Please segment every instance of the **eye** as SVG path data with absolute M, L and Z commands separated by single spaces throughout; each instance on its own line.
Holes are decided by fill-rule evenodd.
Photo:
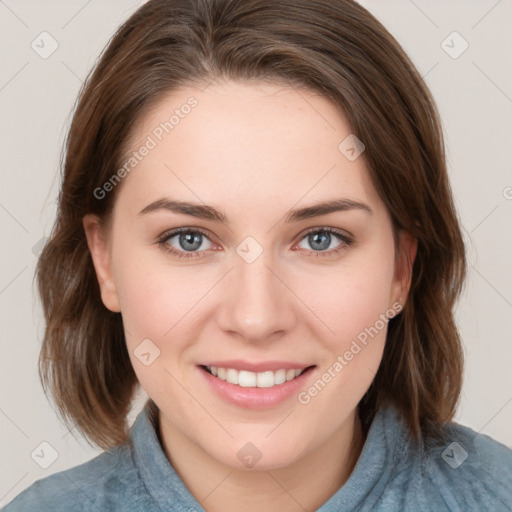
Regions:
M 190 258 L 201 257 L 205 251 L 212 250 L 211 247 L 204 247 L 205 240 L 211 242 L 207 232 L 199 228 L 195 228 L 183 227 L 165 233 L 158 239 L 158 245 L 164 250 L 180 258 Z M 352 238 L 339 230 L 332 228 L 325 227 L 323 228 L 315 228 L 305 233 L 300 240 L 305 240 L 312 248 L 312 250 L 302 247 L 298 244 L 300 248 L 312 253 L 311 255 L 315 257 L 327 257 L 335 255 L 341 251 L 351 246 L 353 242 Z M 340 242 L 333 248 L 330 246 L 336 239 Z
M 307 232 L 301 240 L 301 243 L 304 239 L 308 245 L 313 248 L 313 255 L 316 257 L 325 257 L 334 255 L 351 246 L 353 242 L 352 238 L 337 229 L 325 227 L 326 228 L 316 228 Z M 333 249 L 331 245 L 336 239 L 340 242 Z
M 178 257 L 187 258 L 199 257 L 201 255 L 196 253 L 208 250 L 208 247 L 204 247 L 205 240 L 210 241 L 206 232 L 198 228 L 180 228 L 163 234 L 158 241 L 160 247 Z M 172 243 L 173 239 L 177 239 Z

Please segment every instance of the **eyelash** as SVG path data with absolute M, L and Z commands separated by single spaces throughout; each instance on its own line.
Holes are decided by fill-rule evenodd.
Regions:
M 187 259 L 201 257 L 201 252 L 195 251 L 190 252 L 177 250 L 168 244 L 167 241 L 171 238 L 182 233 L 200 233 L 210 240 L 208 233 L 200 228 L 185 228 L 179 228 L 165 233 L 158 239 L 157 243 L 164 251 L 168 252 L 177 257 Z M 299 241 L 300 242 L 309 235 L 313 233 L 321 233 L 326 232 L 334 235 L 343 243 L 335 249 L 328 251 L 312 251 L 314 255 L 313 257 L 332 257 L 353 244 L 353 240 L 342 232 L 336 229 L 328 227 L 324 227 L 322 228 L 314 228 L 309 230 L 303 234 Z

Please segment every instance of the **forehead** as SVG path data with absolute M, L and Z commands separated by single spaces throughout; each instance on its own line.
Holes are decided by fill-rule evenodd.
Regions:
M 316 201 L 341 197 L 377 204 L 380 200 L 370 180 L 363 157 L 350 161 L 338 146 L 352 134 L 350 125 L 339 107 L 324 97 L 311 91 L 278 84 L 223 82 L 201 88 L 190 86 L 174 90 L 153 106 L 135 125 L 124 160 L 136 159 L 123 180 L 120 200 L 142 210 L 149 200 L 170 197 L 216 205 L 230 205 L 234 210 L 246 206 L 267 209 L 272 205 L 290 208 L 297 201 L 306 206 Z

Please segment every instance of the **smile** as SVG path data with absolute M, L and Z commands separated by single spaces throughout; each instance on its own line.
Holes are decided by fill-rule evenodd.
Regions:
M 307 369 L 279 369 L 275 371 L 254 372 L 243 370 L 237 370 L 233 368 L 227 368 L 212 366 L 202 366 L 207 372 L 216 377 L 231 384 L 237 385 L 241 387 L 250 388 L 268 388 L 280 385 L 288 381 L 290 381 L 301 375 Z

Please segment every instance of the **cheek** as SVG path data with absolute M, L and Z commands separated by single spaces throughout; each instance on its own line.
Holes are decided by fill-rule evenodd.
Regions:
M 325 280 L 324 294 L 316 293 L 311 298 L 317 304 L 312 309 L 319 312 L 318 316 L 322 321 L 323 327 L 317 331 L 322 333 L 321 339 L 323 346 L 322 357 L 316 379 L 300 392 L 298 402 L 313 416 L 326 419 L 323 427 L 335 429 L 337 425 L 337 415 L 332 411 L 346 411 L 354 409 L 371 384 L 378 370 L 385 345 L 388 322 L 399 312 L 389 304 L 391 279 L 390 272 L 393 266 L 383 262 L 366 269 L 359 269 L 335 275 Z
M 133 352 L 142 341 L 148 339 L 163 353 L 164 349 L 167 353 L 170 345 L 176 354 L 184 349 L 181 346 L 183 329 L 190 328 L 190 319 L 189 312 L 200 300 L 205 287 L 201 282 L 201 277 L 192 271 L 184 272 L 175 266 L 166 265 L 163 255 L 158 247 L 143 245 L 136 247 L 126 242 L 130 237 L 119 237 L 113 251 L 116 287 L 121 308 L 128 349 L 137 372 L 138 361 L 133 361 Z
M 154 399 L 171 400 L 176 403 L 185 398 L 175 380 L 182 382 L 184 377 L 178 363 L 186 353 L 190 345 L 190 339 L 187 335 L 190 331 L 190 308 L 200 300 L 199 292 L 203 289 L 198 283 L 190 282 L 194 280 L 191 273 L 181 273 L 173 269 L 158 267 L 153 264 L 146 267 L 143 258 L 132 258 L 126 257 L 118 276 L 118 289 L 127 347 L 132 366 L 143 389 Z
M 340 265 L 337 269 L 312 275 L 306 279 L 302 278 L 297 284 L 298 295 L 302 297 L 324 326 L 326 335 L 322 337 L 335 349 L 341 350 L 344 346 L 367 328 L 371 327 L 391 307 L 390 300 L 394 269 L 394 253 L 392 247 L 388 248 L 384 246 L 384 250 L 374 252 Z
M 187 320 L 187 312 L 200 300 L 203 287 L 200 283 L 196 283 L 192 273 L 184 273 L 171 269 L 160 269 L 154 266 L 143 272 L 138 272 L 136 267 L 141 265 L 140 260 L 130 267 L 126 267 L 127 273 L 120 276 L 120 284 L 118 291 L 125 328 L 147 338 L 154 339 L 157 344 L 169 339 L 183 328 Z
M 201 308 L 200 302 L 216 280 L 215 271 L 206 267 L 182 268 L 155 261 L 155 254 L 146 247 L 136 251 L 118 244 L 115 265 L 115 277 L 125 328 L 135 336 L 130 343 L 136 343 L 139 337 L 154 339 L 158 345 L 173 336 L 173 343 L 179 343 L 176 334 L 191 322 Z M 296 293 L 307 313 L 306 318 L 313 318 L 312 313 L 332 336 L 327 336 L 339 342 L 355 336 L 371 325 L 388 309 L 394 265 L 394 255 L 392 246 L 381 243 L 375 245 L 375 249 L 360 253 L 329 267 L 318 267 L 314 270 L 295 269 L 286 277 L 286 270 L 282 275 Z M 225 298 L 229 291 L 225 290 L 221 295 Z M 290 308 L 295 301 L 290 297 Z
M 310 388 L 305 390 L 299 402 L 307 404 L 314 400 L 319 416 L 323 415 L 324 408 L 340 410 L 345 407 L 355 407 L 370 385 L 374 378 L 381 361 L 386 339 L 388 322 L 399 312 L 390 302 L 394 271 L 394 248 L 392 244 L 381 243 L 380 250 L 371 251 L 352 265 L 322 278 L 323 294 L 317 288 L 314 296 L 320 316 L 331 332 L 322 337 L 328 356 L 323 359 L 318 379 Z M 313 398 L 322 394 L 322 399 Z

